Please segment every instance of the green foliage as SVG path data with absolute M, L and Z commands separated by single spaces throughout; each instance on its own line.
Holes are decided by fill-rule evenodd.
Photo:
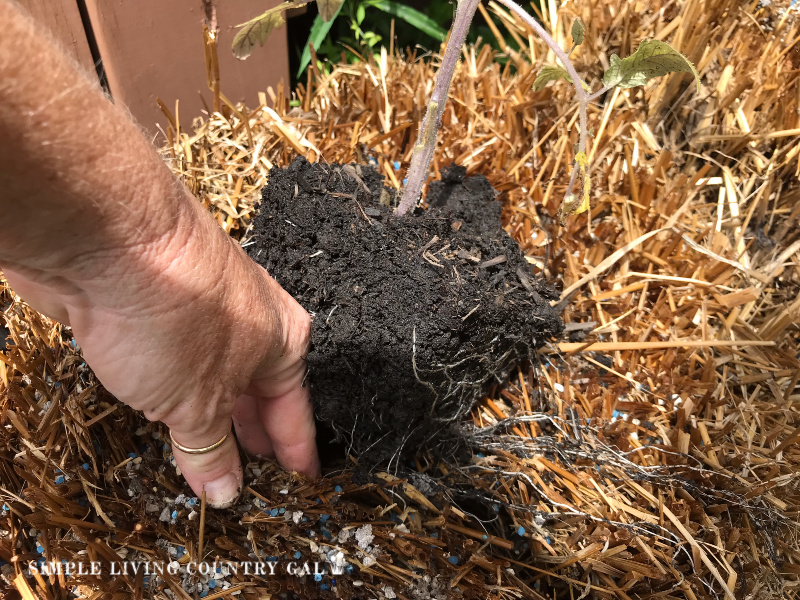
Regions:
M 256 44 L 263 46 L 269 36 L 274 29 L 281 26 L 285 23 L 282 12 L 281 6 L 274 8 L 243 24 L 238 26 L 242 28 L 234 38 L 232 46 L 234 56 L 238 59 L 243 60 L 247 58 L 252 52 Z
M 320 15 L 317 15 L 312 26 L 310 34 L 302 52 L 300 67 L 297 76 L 299 77 L 308 65 L 311 59 L 309 43 L 317 50 L 321 48 L 323 42 L 327 37 L 333 25 L 336 18 L 344 5 L 345 4 L 341 4 L 330 21 L 323 21 Z
M 392 0 L 371 0 L 368 4 L 390 15 L 398 18 L 404 21 L 418 30 L 441 42 L 446 39 L 447 32 L 433 19 L 411 7 Z
M 452 0 L 430 0 L 425 7 L 425 14 L 445 30 L 449 30 L 454 14 Z
M 692 63 L 679 52 L 664 42 L 653 40 L 643 40 L 634 54 L 622 60 L 615 54 L 611 56 L 609 69 L 603 75 L 604 91 L 614 87 L 629 88 L 644 85 L 650 79 L 673 72 L 689 72 L 694 75 L 698 91 L 700 87 L 699 77 Z M 565 69 L 556 65 L 545 65 L 538 74 L 533 85 L 533 91 L 540 91 L 548 83 L 559 79 L 572 80 Z M 583 40 L 583 28 L 581 23 L 580 32 L 576 38 L 576 23 L 581 22 L 577 18 L 572 28 L 574 40 Z M 580 82 L 585 89 L 590 90 L 586 83 Z
M 571 33 L 573 40 L 573 44 L 576 46 L 580 45 L 584 40 L 584 26 L 580 18 L 576 18 L 573 23 L 571 29 Z
M 679 52 L 664 42 L 653 40 L 643 40 L 634 54 L 624 59 L 620 59 L 617 55 L 612 55 L 610 59 L 610 66 L 603 76 L 603 81 L 606 87 L 612 87 L 629 88 L 643 85 L 650 79 L 672 72 L 691 72 L 694 76 L 698 91 L 700 87 L 699 77 L 692 63 Z
M 349 29 L 353 36 L 352 40 L 339 37 L 340 45 L 333 42 L 330 25 L 325 29 L 319 17 L 315 19 L 310 36 L 303 49 L 297 74 L 298 79 L 311 61 L 308 43 L 312 43 L 320 56 L 325 56 L 335 63 L 339 60 L 338 56 L 345 44 L 362 47 L 368 53 L 385 38 L 372 28 L 368 29 L 364 27 L 368 9 L 374 8 L 408 23 L 415 29 L 439 41 L 444 41 L 447 32 L 433 20 L 417 10 L 393 0 L 345 0 L 342 10 L 349 23 Z
M 318 54 L 338 61 L 337 53 L 342 49 L 328 39 L 337 18 L 342 14 L 346 15 L 353 40 L 341 40 L 353 46 L 360 46 L 369 52 L 383 40 L 383 36 L 375 31 L 363 27 L 369 8 L 375 8 L 410 25 L 415 29 L 440 42 L 446 38 L 446 31 L 433 19 L 417 10 L 393 0 L 315 0 L 319 11 L 310 30 L 309 36 L 303 47 L 297 77 L 299 78 L 311 61 L 310 43 Z M 243 24 L 238 26 L 242 28 L 235 36 L 232 49 L 235 56 L 240 59 L 245 59 L 251 54 L 256 45 L 263 45 L 274 29 L 285 24 L 284 14 L 287 9 L 303 6 L 312 0 L 289 0 Z
M 319 15 L 323 21 L 328 22 L 332 21 L 338 14 L 344 0 L 315 0 L 318 8 Z
M 371 30 L 363 30 L 361 26 L 366 16 L 366 10 L 364 1 L 356 4 L 355 19 L 351 19 L 350 28 L 355 37 L 355 41 L 370 51 L 383 39 L 382 36 Z
M 588 103 L 613 87 L 628 88 L 645 85 L 648 80 L 674 72 L 685 72 L 693 74 L 699 92 L 700 88 L 699 75 L 690 61 L 667 43 L 655 40 L 643 40 L 632 56 L 621 59 L 615 54 L 610 57 L 610 66 L 603 75 L 604 86 L 592 95 L 579 94 L 579 103 L 584 114 Z M 567 216 L 579 214 L 589 209 L 591 184 L 588 176 L 589 166 L 585 146 L 582 141 L 576 155 L 572 178 L 560 212 L 562 224 Z M 565 68 L 555 65 L 545 65 L 539 72 L 532 86 L 534 93 L 543 89 L 549 82 L 564 79 L 572 83 L 572 79 Z M 577 18 L 572 24 L 573 49 L 583 42 L 585 32 L 581 21 Z M 570 63 L 569 55 L 556 46 L 551 46 L 564 63 Z M 572 185 L 576 180 L 580 182 L 581 194 L 572 194 Z M 582 80 L 580 85 L 586 90 L 590 90 Z
M 554 65 L 546 65 L 541 69 L 533 83 L 533 91 L 537 92 L 544 88 L 548 82 L 563 79 L 572 84 L 572 79 L 564 68 Z M 585 83 L 581 81 L 581 85 L 588 91 L 588 87 Z

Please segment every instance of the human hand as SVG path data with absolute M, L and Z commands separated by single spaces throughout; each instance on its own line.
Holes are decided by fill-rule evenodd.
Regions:
M 232 418 L 242 447 L 251 454 L 274 455 L 284 467 L 314 476 L 320 474 L 308 388 L 302 387 L 310 323 L 309 315 L 232 241 L 170 171 L 122 107 L 109 103 L 91 73 L 84 73 L 56 47 L 17 3 L 0 0 L 0 141 L 0 267 L 14 290 L 33 307 L 71 327 L 87 362 L 110 393 L 151 419 L 165 422 L 177 443 L 192 449 L 213 445 L 230 431 Z M 234 503 L 243 478 L 235 439 L 231 435 L 216 450 L 200 455 L 173 450 L 185 479 L 198 495 L 205 489 L 209 504 L 219 507 Z
M 319 476 L 314 424 L 308 388 L 302 386 L 310 324 L 309 314 L 223 232 L 187 193 L 185 210 L 169 233 L 143 247 L 94 254 L 80 271 L 102 275 L 83 281 L 76 275 L 58 281 L 35 269 L 6 267 L 5 273 L 13 289 L 31 304 L 72 327 L 86 360 L 102 383 L 115 397 L 143 413 L 149 419 L 165 422 L 177 444 L 198 449 L 214 444 L 230 431 L 232 418 L 240 444 L 249 453 L 276 457 L 285 468 Z M 234 502 L 242 486 L 242 470 L 236 443 L 231 434 L 220 447 L 206 454 L 187 454 L 174 447 L 174 456 L 187 482 L 199 496 L 205 489 L 209 505 L 222 508 Z

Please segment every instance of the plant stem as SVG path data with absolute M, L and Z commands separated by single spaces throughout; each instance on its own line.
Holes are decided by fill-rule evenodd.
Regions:
M 437 135 L 446 103 L 449 89 L 469 27 L 480 0 L 458 0 L 450 37 L 444 53 L 424 119 L 421 124 L 401 200 L 395 212 L 396 216 L 402 216 L 416 206 L 427 178 L 429 168 L 436 146 Z M 536 20 L 512 0 L 498 0 L 535 31 L 554 53 L 572 79 L 579 106 L 579 137 L 578 152 L 586 154 L 588 137 L 587 110 L 590 99 L 581 84 L 582 80 L 575 69 L 568 55 Z M 579 169 L 577 163 L 573 169 L 567 189 L 567 198 L 571 197 L 574 185 L 578 177 L 586 169 Z M 591 99 L 595 99 L 610 88 L 605 88 L 592 95 Z
M 606 85 L 598 91 L 593 93 L 588 97 L 588 101 L 591 102 L 597 99 L 605 93 L 612 89 L 613 89 L 614 85 Z
M 536 20 L 512 0 L 497 0 L 505 6 L 535 31 L 538 36 L 549 46 L 570 76 L 576 92 L 576 96 L 579 104 L 579 139 L 578 152 L 587 153 L 588 130 L 587 125 L 587 111 L 589 99 L 581 84 L 582 80 L 575 69 L 568 55 Z M 580 171 L 577 165 L 575 165 L 567 189 L 567 196 L 572 195 L 572 189 Z
M 403 190 L 402 198 L 395 212 L 396 216 L 401 216 L 414 208 L 419 200 L 436 146 L 437 135 L 446 103 L 449 89 L 471 22 L 480 0 L 458 0 L 451 31 L 428 105 L 426 114 L 420 126 L 417 141 L 407 174 L 407 183 Z

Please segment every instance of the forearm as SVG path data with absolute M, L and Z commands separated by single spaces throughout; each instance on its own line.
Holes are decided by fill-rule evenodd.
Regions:
M 60 295 L 93 294 L 93 287 L 104 279 L 140 269 L 153 269 L 153 261 L 136 260 L 141 255 L 158 253 L 158 245 L 181 244 L 180 236 L 188 238 L 196 233 L 198 208 L 121 108 L 108 101 L 95 82 L 37 32 L 32 22 L 10 0 L 0 0 L 0 22 L 4 23 L 0 43 L 0 236 L 0 266 Z

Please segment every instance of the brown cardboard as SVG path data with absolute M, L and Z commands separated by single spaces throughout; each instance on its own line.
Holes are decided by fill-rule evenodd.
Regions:
M 155 100 L 160 97 L 171 110 L 175 111 L 175 101 L 179 100 L 178 117 L 183 128 L 188 128 L 193 118 L 200 115 L 204 107 L 200 97 L 201 92 L 209 106 L 214 106 L 207 86 L 204 59 L 203 36 L 204 12 L 200 0 L 85 0 L 94 34 L 107 76 L 110 90 L 116 102 L 126 105 L 134 117 L 149 134 L 155 137 L 158 132 L 157 123 L 165 129 L 166 120 Z M 248 20 L 277 4 L 279 0 L 271 0 L 261 3 L 250 0 L 225 0 L 216 2 L 221 89 L 231 101 L 246 101 L 250 107 L 258 105 L 257 93 L 277 84 L 282 79 L 288 83 L 288 53 L 285 27 L 274 31 L 264 48 L 258 48 L 247 61 L 239 61 L 233 57 L 230 48 L 235 32 L 234 26 Z
M 64 50 L 94 76 L 96 76 L 96 71 L 76 0 L 19 0 L 20 4 L 28 10 L 37 23 L 49 29 L 54 40 L 61 45 Z

